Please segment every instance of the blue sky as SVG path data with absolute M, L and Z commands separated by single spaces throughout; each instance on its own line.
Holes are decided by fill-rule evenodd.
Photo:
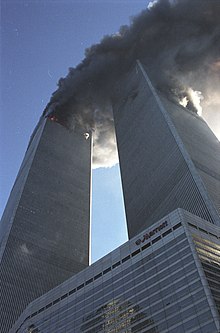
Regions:
M 147 6 L 148 1 L 128 0 L 95 1 L 83 0 L 79 1 L 69 0 L 58 1 L 42 0 L 15 1 L 11 0 L 1 0 L 1 26 L 2 30 L 1 39 L 1 98 L 0 167 L 1 180 L 0 215 L 2 213 L 22 160 L 31 134 L 38 120 L 52 93 L 56 88 L 56 84 L 59 78 L 66 76 L 69 67 L 75 67 L 84 57 L 84 49 L 99 41 L 105 35 L 117 32 L 120 26 L 124 24 L 129 24 L 130 17 L 137 14 Z M 122 243 L 127 240 L 124 211 L 118 166 L 108 169 L 100 169 L 94 170 L 93 175 L 92 240 L 92 261 L 96 260 Z

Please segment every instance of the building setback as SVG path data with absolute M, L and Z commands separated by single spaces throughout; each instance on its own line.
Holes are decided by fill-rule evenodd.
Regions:
M 135 68 L 120 82 L 115 87 L 116 96 L 113 108 L 123 190 L 129 237 L 133 237 L 142 230 L 173 210 L 180 207 L 212 223 L 219 225 L 220 203 L 220 145 L 217 139 L 203 119 L 192 112 L 166 98 L 155 90 L 150 81 L 142 64 L 138 62 Z
M 70 333 L 121 332 L 176 333 L 218 333 L 220 328 L 220 295 L 219 291 L 220 283 L 220 237 L 219 228 L 204 220 L 181 209 L 177 209 L 98 261 L 30 304 L 9 333 L 43 332 Z
M 0 234 L 0 254 L 1 266 L 0 270 L 1 290 L 1 308 L 0 325 L 2 333 L 7 332 L 17 318 L 30 302 L 89 265 L 90 212 L 91 143 L 90 139 L 86 140 L 83 134 L 83 130 L 79 128 L 72 133 L 56 122 L 42 117 L 33 134 L 2 218 Z

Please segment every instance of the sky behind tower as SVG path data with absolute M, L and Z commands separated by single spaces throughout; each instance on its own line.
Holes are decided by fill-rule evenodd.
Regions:
M 141 10 L 146 8 L 148 1 L 118 0 L 105 1 L 97 0 L 93 1 L 81 0 L 44 1 L 2 0 L 1 5 L 2 51 L 1 64 L 2 75 L 1 100 L 1 153 L 0 157 L 1 173 L 1 187 L 0 214 L 3 211 L 23 158 L 31 134 L 39 118 L 50 99 L 52 92 L 56 90 L 56 85 L 60 77 L 66 76 L 69 67 L 75 67 L 84 57 L 84 50 L 100 40 L 104 35 L 116 33 L 121 25 L 129 24 L 131 16 L 138 14 Z M 92 198 L 93 202 L 92 215 L 92 261 L 96 260 L 127 240 L 124 212 L 118 166 L 108 169 L 97 169 L 93 171 L 93 191 Z

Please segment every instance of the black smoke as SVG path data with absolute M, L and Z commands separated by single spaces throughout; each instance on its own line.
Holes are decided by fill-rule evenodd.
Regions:
M 115 164 L 115 145 L 114 128 L 111 101 L 111 95 L 115 82 L 128 72 L 138 59 L 146 65 L 148 72 L 156 87 L 168 96 L 182 103 L 195 112 L 203 106 L 207 109 L 207 118 L 219 111 L 220 102 L 219 92 L 220 82 L 220 0 L 161 0 L 152 2 L 148 8 L 132 19 L 130 26 L 122 26 L 117 34 L 110 36 L 105 36 L 100 43 L 92 46 L 85 51 L 85 59 L 75 68 L 70 68 L 67 76 L 59 80 L 57 89 L 53 94 L 44 114 L 50 114 L 62 124 L 72 130 L 76 124 L 80 124 L 86 132 L 94 131 L 94 154 L 93 161 L 96 166 Z

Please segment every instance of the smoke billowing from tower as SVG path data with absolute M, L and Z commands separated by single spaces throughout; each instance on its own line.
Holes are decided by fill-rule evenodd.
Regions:
M 122 26 L 117 34 L 110 36 L 105 36 L 100 43 L 92 46 L 85 51 L 85 59 L 75 68 L 70 68 L 67 77 L 59 79 L 58 88 L 53 94 L 45 112 L 72 130 L 77 122 L 85 128 L 85 132 L 94 131 L 94 155 L 93 160 L 94 166 L 111 165 L 117 161 L 115 149 L 115 141 L 112 110 L 112 93 L 115 83 L 119 79 L 125 75 L 138 58 L 147 66 L 149 74 L 157 88 L 171 98 L 194 111 L 201 114 L 202 108 L 205 109 L 204 117 L 209 120 L 215 118 L 215 122 L 220 120 L 219 110 L 220 100 L 218 92 L 220 85 L 220 0 L 161 0 L 151 2 L 147 9 L 132 19 L 131 26 Z M 108 158 L 102 157 L 106 152 Z

